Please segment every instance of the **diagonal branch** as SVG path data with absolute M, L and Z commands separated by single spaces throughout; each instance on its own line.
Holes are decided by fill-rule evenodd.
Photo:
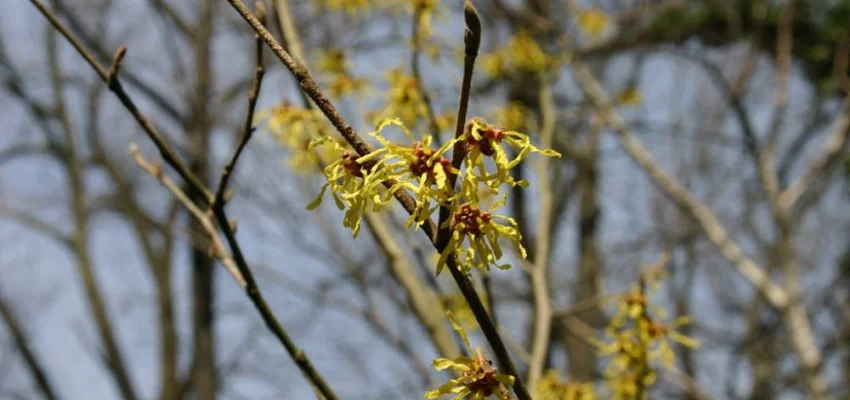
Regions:
M 711 210 L 699 201 L 667 172 L 661 166 L 639 139 L 634 136 L 617 113 L 613 109 L 611 104 L 599 83 L 579 60 L 573 60 L 574 75 L 583 91 L 598 110 L 600 115 L 619 137 L 625 149 L 632 160 L 646 171 L 655 185 L 681 208 L 687 212 L 698 222 L 710 241 L 731 262 L 735 265 L 740 274 L 752 283 L 774 308 L 783 309 L 789 304 L 788 292 L 771 280 L 766 271 L 752 259 L 745 255 L 742 249 L 731 237 Z
M 73 33 L 69 31 L 53 12 L 39 0 L 29 0 L 42 14 L 68 41 L 96 72 L 103 81 L 108 84 L 109 89 L 116 95 L 122 104 L 133 116 L 154 143 L 161 155 L 178 173 L 190 186 L 194 190 L 203 195 L 208 203 L 211 195 L 199 178 L 193 174 L 168 145 L 164 138 L 139 110 L 135 103 L 124 90 L 120 80 L 115 76 L 110 77 L 109 71 L 102 67 L 91 52 L 85 48 Z
M 0 296 L 0 315 L 11 334 L 16 346 L 24 359 L 27 368 L 32 375 L 40 391 L 46 400 L 56 400 L 60 398 L 56 393 L 55 387 L 48 377 L 44 366 L 36 355 L 32 347 L 32 344 L 22 328 L 20 321 L 6 303 L 2 296 Z
M 379 215 L 366 213 L 364 218 L 369 229 L 387 259 L 391 274 L 404 290 L 414 315 L 428 334 L 431 341 L 443 357 L 452 358 L 460 356 L 460 350 L 451 333 L 443 322 L 445 313 L 433 291 L 424 285 L 416 275 L 410 258 L 401 248 L 386 220 Z M 284 46 L 296 57 L 300 58 L 303 53 L 303 47 L 297 31 L 294 27 L 288 1 L 284 0 L 276 0 L 276 10 L 278 14 L 283 37 Z M 311 106 L 309 99 L 304 96 L 305 107 Z
M 780 202 L 785 208 L 790 209 L 800 204 L 805 196 L 816 195 L 815 190 L 818 181 L 824 178 L 834 167 L 841 158 L 850 136 L 850 95 L 847 95 L 842 103 L 839 113 L 834 122 L 831 132 L 821 153 L 810 165 L 805 174 L 790 184 L 780 195 Z
M 271 34 L 241 0 L 227 0 L 233 7 L 253 29 L 294 76 L 302 90 L 311 99 L 358 154 L 362 156 L 370 154 L 372 149 L 353 129 L 324 94 L 310 74 L 304 62 L 292 57 L 274 38 Z M 507 373 L 515 377 L 514 391 L 521 400 L 530 400 L 531 398 L 499 334 L 468 277 L 459 269 L 453 257 L 448 257 L 447 266 L 469 305 L 501 365 L 505 368 Z M 471 53 L 477 54 L 478 46 L 469 47 L 475 41 L 480 42 L 481 25 L 478 16 L 471 3 L 467 1 L 464 8 L 468 28 L 466 32 L 468 57 Z M 470 61 L 466 61 L 464 69 L 465 93 L 466 101 L 462 93 L 458 116 L 465 118 L 474 55 Z M 416 208 L 416 201 L 405 190 L 397 190 L 394 195 L 408 213 L 413 214 Z M 439 252 L 441 248 L 436 234 L 436 226 L 432 220 L 423 225 L 423 231 L 436 246 Z M 464 121 L 458 117 L 458 125 L 462 130 Z M 385 186 L 392 187 L 396 182 L 386 181 Z M 456 158 L 453 162 L 459 162 Z

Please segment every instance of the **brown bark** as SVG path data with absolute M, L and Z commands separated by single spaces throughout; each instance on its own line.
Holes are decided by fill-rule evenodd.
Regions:
M 218 387 L 218 376 L 215 363 L 214 306 L 214 264 L 212 259 L 204 248 L 193 245 L 192 253 L 193 323 L 194 354 L 193 358 L 192 385 L 198 399 L 205 400 L 215 400 Z M 206 0 L 202 2 L 199 25 L 194 29 L 193 43 L 195 54 L 195 80 L 191 96 L 191 113 L 186 129 L 189 134 L 190 170 L 206 183 L 209 169 L 209 138 L 211 126 L 209 111 L 209 101 L 213 76 L 211 70 L 211 53 L 212 29 L 215 6 L 213 0 Z M 202 231 L 202 227 L 193 219 L 189 229 L 194 232 Z

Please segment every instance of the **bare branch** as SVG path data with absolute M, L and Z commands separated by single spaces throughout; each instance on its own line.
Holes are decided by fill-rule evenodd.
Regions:
M 208 204 L 211 200 L 211 195 L 197 176 L 193 175 L 167 144 L 164 138 L 139 110 L 134 102 L 124 90 L 120 81 L 117 77 L 110 82 L 109 77 L 109 71 L 103 68 L 95 58 L 73 34 L 59 20 L 56 15 L 39 0 L 29 0 L 54 27 L 60 33 L 64 36 L 97 73 L 104 82 L 108 84 L 110 89 L 133 116 L 154 143 L 162 156 L 193 189 L 205 197 Z
M 48 377 L 45 368 L 34 352 L 32 344 L 22 328 L 20 322 L 6 303 L 2 295 L 0 295 L 0 315 L 5 323 L 11 334 L 16 346 L 20 352 L 30 373 L 33 377 L 40 391 L 46 400 L 55 400 L 59 399 L 54 385 Z
M 319 88 L 303 61 L 294 58 L 274 39 L 270 33 L 245 5 L 241 0 L 227 0 L 257 33 L 295 77 L 301 88 L 311 99 L 358 154 L 364 156 L 371 153 L 371 148 L 353 129 L 339 113 L 335 107 Z M 514 389 L 521 400 L 527 400 L 531 398 L 509 355 L 507 349 L 468 277 L 458 268 L 453 257 L 448 257 L 448 267 L 479 323 L 498 360 L 508 373 L 516 378 Z M 471 3 L 465 2 L 465 14 L 467 18 L 466 47 L 468 55 L 477 54 L 481 31 L 480 20 Z M 474 62 L 474 55 L 465 65 L 464 81 L 468 80 L 466 91 L 462 87 L 461 104 L 459 110 L 458 127 L 462 130 L 466 112 L 472 69 Z M 393 192 L 396 198 L 407 212 L 413 214 L 416 208 L 416 201 L 404 189 Z M 438 251 L 441 250 L 440 242 L 436 236 L 436 225 L 431 221 L 423 225 L 423 231 L 436 245 Z M 385 186 L 392 187 L 395 181 L 385 181 Z M 442 248 L 446 246 L 449 240 L 443 239 Z M 453 162 L 459 162 L 456 158 Z
M 573 69 L 575 76 L 583 91 L 598 109 L 601 116 L 620 138 L 621 142 L 631 158 L 648 173 L 655 185 L 672 200 L 695 218 L 712 243 L 716 246 L 727 259 L 735 265 L 741 275 L 751 282 L 773 307 L 783 310 L 789 303 L 788 294 L 783 288 L 772 281 L 764 269 L 753 260 L 744 254 L 739 245 L 735 243 L 711 210 L 694 198 L 692 194 L 663 169 L 640 141 L 628 129 L 621 118 L 613 109 L 600 84 L 580 61 L 573 60 Z
M 551 232 L 553 204 L 553 188 L 549 173 L 550 157 L 545 157 L 538 158 L 536 174 L 540 190 L 539 212 L 536 226 L 537 230 L 534 263 L 530 271 L 534 303 L 534 324 L 528 376 L 530 390 L 534 392 L 538 381 L 541 377 L 547 352 L 549 348 L 552 323 L 552 312 L 550 288 L 548 283 L 549 275 L 549 257 L 551 253 Z M 540 110 L 542 122 L 540 133 L 541 148 L 551 148 L 554 134 L 556 118 L 553 102 L 552 89 L 549 83 L 543 82 L 540 88 Z
M 135 143 L 131 143 L 129 150 L 137 164 L 146 172 L 152 176 L 172 194 L 193 216 L 201 225 L 209 237 L 212 241 L 212 245 L 210 251 L 214 256 L 220 260 L 230 274 L 241 288 L 245 289 L 247 284 L 238 267 L 236 267 L 233 259 L 226 255 L 225 247 L 218 234 L 214 224 L 207 214 L 196 206 L 182 188 L 167 177 L 159 166 L 154 165 L 147 161 L 140 153 L 138 147 Z
M 780 195 L 780 203 L 785 209 L 790 209 L 796 206 L 804 196 L 812 194 L 817 183 L 826 176 L 840 159 L 850 137 L 850 94 L 844 100 L 840 110 L 834 122 L 829 136 L 820 155 L 812 161 L 805 174 L 790 184 Z

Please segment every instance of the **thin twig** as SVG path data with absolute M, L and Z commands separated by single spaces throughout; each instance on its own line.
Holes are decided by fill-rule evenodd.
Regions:
M 201 225 L 212 241 L 211 252 L 224 266 L 227 271 L 233 276 L 239 286 L 244 289 L 263 318 L 267 326 L 284 346 L 290 355 L 308 379 L 327 400 L 334 400 L 338 399 L 318 372 L 314 368 L 304 352 L 297 347 L 271 310 L 261 293 L 230 228 L 221 205 L 215 208 L 215 216 L 224 233 L 233 254 L 229 256 L 210 216 L 197 207 L 185 192 L 175 183 L 165 176 L 161 168 L 152 164 L 143 158 L 135 145 L 131 145 L 130 150 L 139 166 L 154 177 L 178 199 Z
M 256 51 L 255 56 L 256 66 L 253 81 L 248 98 L 248 106 L 244 125 L 242 133 L 235 149 L 229 161 L 223 168 L 221 177 L 215 193 L 211 208 L 213 209 L 223 203 L 228 183 L 237 162 L 245 147 L 252 137 L 253 134 L 256 129 L 253 125 L 255 111 L 265 72 L 263 60 L 263 47 L 259 35 L 255 35 L 255 43 Z M 264 9 L 261 2 L 258 2 L 258 15 L 264 16 Z
M 212 221 L 190 198 L 179 185 L 167 177 L 160 166 L 152 164 L 143 157 L 135 143 L 131 143 L 129 147 L 130 153 L 139 167 L 152 176 L 176 198 L 193 216 L 201 225 L 212 243 L 210 251 L 213 255 L 221 261 L 225 268 L 236 281 L 238 285 L 244 289 L 247 285 L 238 268 L 234 265 L 233 260 L 226 255 L 224 245 L 220 238 Z
M 213 211 L 233 253 L 232 257 L 226 256 L 223 245 L 210 218 L 197 207 L 178 185 L 168 179 L 160 169 L 145 161 L 135 148 L 131 148 L 138 164 L 154 176 L 197 218 L 209 235 L 214 244 L 215 256 L 219 258 L 237 282 L 247 293 L 269 328 L 283 345 L 301 370 L 322 395 L 328 400 L 336 400 L 336 396 L 314 368 L 303 351 L 297 348 L 263 298 L 249 269 L 224 211 L 222 203 L 218 203 Z M 206 187 L 178 158 L 154 127 L 141 113 L 123 89 L 118 78 L 114 76 L 111 80 L 109 71 L 105 70 L 48 8 L 38 0 L 30 0 L 34 5 L 86 60 L 135 118 L 154 143 L 164 159 L 189 184 L 191 189 L 202 195 L 202 200 L 207 204 L 213 203 L 212 193 Z M 113 60 L 120 61 L 123 52 L 120 48 Z M 112 66 L 110 70 L 118 71 L 118 66 Z
M 710 209 L 699 201 L 683 186 L 664 170 L 639 139 L 634 136 L 626 126 L 619 114 L 614 111 L 612 106 L 600 84 L 583 63 L 575 59 L 572 64 L 575 77 L 583 91 L 598 110 L 599 114 L 619 137 L 625 149 L 634 162 L 646 171 L 656 186 L 679 206 L 695 218 L 709 239 L 721 252 L 724 256 L 736 266 L 740 274 L 750 281 L 774 308 L 781 310 L 787 307 L 789 303 L 788 293 L 771 279 L 763 268 L 744 253 L 740 246 L 735 242 Z
M 812 191 L 813 186 L 829 172 L 841 157 L 843 151 L 850 139 L 850 94 L 844 100 L 820 156 L 813 160 L 807 169 L 806 173 L 790 184 L 780 195 L 780 203 L 786 208 L 790 209 L 796 206 L 804 196 Z
M 29 0 L 54 27 L 59 33 L 63 35 L 66 39 L 90 65 L 118 98 L 122 104 L 133 116 L 154 143 L 161 155 L 178 173 L 190 186 L 194 190 L 203 195 L 204 199 L 208 203 L 212 200 L 211 195 L 199 178 L 191 172 L 188 168 L 177 156 L 158 131 L 139 110 L 135 103 L 124 90 L 122 85 L 117 76 L 110 80 L 110 71 L 101 66 L 89 50 L 85 48 L 73 33 L 69 31 L 53 12 L 39 0 Z M 112 59 L 119 62 L 122 58 L 117 55 L 124 54 L 121 47 Z M 109 69 L 118 72 L 118 66 L 112 65 Z
M 12 309 L 6 303 L 1 293 L 0 296 L 0 318 L 4 321 L 11 336 L 24 361 L 26 366 L 36 383 L 39 390 L 46 400 L 56 400 L 61 398 L 57 394 L 54 383 L 48 376 L 45 366 L 42 364 L 33 348 L 31 338 L 26 332 Z
M 303 61 L 290 55 L 247 7 L 241 0 L 227 0 L 233 7 L 254 30 L 284 65 L 293 75 L 301 88 L 355 151 L 362 156 L 370 154 L 372 149 L 357 133 L 353 128 L 342 116 L 336 108 L 319 87 L 317 83 L 310 73 Z M 408 213 L 413 213 L 416 209 L 416 202 L 406 190 L 396 190 L 394 195 Z M 423 231 L 431 237 L 436 233 L 436 226 L 431 220 L 423 225 Z M 395 181 L 389 180 L 383 183 L 387 188 L 395 186 Z
M 256 47 L 256 61 L 255 78 L 249 98 L 249 103 L 243 135 L 222 175 L 216 198 L 211 209 L 216 220 L 231 250 L 234 263 L 245 283 L 243 287 L 246 293 L 260 313 L 267 326 L 283 345 L 306 377 L 326 400 L 334 400 L 338 398 L 324 379 L 313 366 L 311 362 L 304 352 L 297 347 L 264 298 L 248 265 L 235 234 L 234 226 L 230 222 L 224 208 L 225 204 L 222 197 L 229 176 L 253 131 L 253 116 L 264 72 L 262 54 L 262 42 L 258 33 L 255 37 Z M 265 17 L 265 10 L 258 1 L 259 22 L 263 24 Z
M 260 36 L 273 52 L 295 77 L 301 88 L 313 101 L 337 130 L 360 156 L 371 154 L 371 148 L 351 127 L 321 90 L 302 61 L 294 58 L 283 48 L 245 5 L 241 0 L 227 0 L 233 7 Z M 500 336 L 468 277 L 458 268 L 454 257 L 448 257 L 447 266 L 475 316 L 497 359 L 507 372 L 515 377 L 514 391 L 521 400 L 530 400 L 531 397 L 518 373 Z M 477 54 L 478 45 L 472 48 L 472 43 L 477 40 L 480 44 L 480 21 L 474 7 L 467 1 L 464 8 L 468 28 L 466 32 L 467 52 Z M 398 190 L 393 194 L 410 215 L 416 211 L 416 202 L 405 190 Z M 470 83 L 462 91 L 462 99 L 464 90 L 466 100 L 462 100 L 459 107 L 458 130 L 462 133 L 468 99 Z M 431 220 L 423 225 L 423 231 L 433 243 L 437 244 L 436 226 Z M 465 65 L 465 76 L 471 82 L 472 65 Z M 387 181 L 384 186 L 392 186 L 395 182 Z M 459 163 L 463 161 L 455 159 L 453 163 Z M 478 30 L 475 35 L 472 30 Z M 437 245 L 439 252 L 441 247 Z
M 491 347 L 499 363 L 506 371 L 515 378 L 513 389 L 520 400 L 531 400 L 531 396 L 515 366 L 506 347 L 501 338 L 494 324 L 468 276 L 460 270 L 453 254 L 447 258 L 447 266 L 461 291 Z M 460 138 L 464 132 L 469 100 L 470 91 L 475 62 L 480 46 L 482 29 L 479 14 L 471 2 L 467 0 L 464 3 L 464 15 L 467 27 L 465 31 L 464 42 L 465 46 L 464 69 L 457 116 L 455 138 Z M 438 252 L 445 252 L 452 234 L 448 221 L 451 216 L 451 210 L 445 206 L 441 206 L 439 214 L 439 229 L 435 244 Z M 452 167 L 459 171 L 466 153 L 465 146 L 461 140 L 454 145 L 452 157 Z M 448 181 L 448 186 L 454 189 L 457 179 L 457 174 L 449 174 Z

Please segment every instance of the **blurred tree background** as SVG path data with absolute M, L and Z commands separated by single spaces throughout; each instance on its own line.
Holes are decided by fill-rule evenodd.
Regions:
M 469 102 L 469 114 L 529 135 L 533 143 L 559 151 L 562 158 L 532 157 L 511 172 L 531 186 L 513 188 L 502 212 L 517 220 L 529 256 L 523 261 L 510 241 L 502 244 L 511 270 L 472 271 L 472 278 L 525 382 L 535 389 L 554 377 L 600 386 L 612 356 L 600 353 L 592 338 L 604 338 L 616 306 L 645 269 L 661 259 L 665 277 L 653 298 L 671 319 L 688 315 L 692 321 L 678 330 L 701 343 L 698 348 L 674 344 L 675 367 L 659 370 L 649 398 L 716 399 L 837 399 L 850 397 L 850 221 L 847 141 L 850 136 L 850 0 L 475 0 L 484 29 Z M 317 396 L 218 260 L 206 229 L 126 151 L 132 142 L 148 160 L 159 160 L 157 149 L 103 81 L 29 1 L 12 0 L 0 15 L 0 399 L 305 399 Z M 397 206 L 367 215 L 355 240 L 330 201 L 313 212 L 305 208 L 324 182 L 320 166 L 333 160 L 307 143 L 335 130 L 299 88 L 298 83 L 264 45 L 265 76 L 255 112 L 257 129 L 232 177 L 233 198 L 227 203 L 244 252 L 268 304 L 328 383 L 344 399 L 417 399 L 450 377 L 431 368 L 432 358 L 457 356 L 463 348 L 444 315 L 450 309 L 476 343 L 487 344 L 454 281 L 445 273 L 433 275 L 438 256 L 427 239 L 407 227 Z M 121 45 L 128 48 L 118 73 L 124 88 L 193 174 L 213 190 L 242 132 L 256 65 L 255 33 L 228 2 L 213 0 L 52 0 L 44 2 L 103 66 Z M 292 55 L 301 59 L 347 120 L 364 137 L 382 117 L 399 117 L 416 135 L 431 134 L 441 144 L 454 135 L 464 55 L 463 3 L 456 0 L 265 0 L 266 26 Z M 200 205 L 202 196 L 166 168 L 166 172 Z

